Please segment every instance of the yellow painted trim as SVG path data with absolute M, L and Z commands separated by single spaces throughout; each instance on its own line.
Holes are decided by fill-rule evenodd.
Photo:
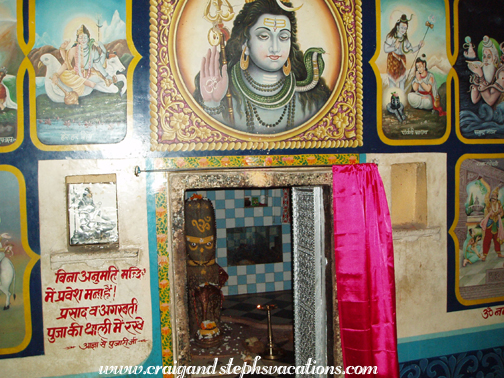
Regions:
M 381 39 L 381 4 L 379 0 L 376 3 L 376 49 L 375 53 L 369 62 L 375 74 L 377 81 L 377 109 L 376 113 L 377 121 L 377 132 L 382 142 L 388 145 L 399 146 L 422 145 L 439 145 L 445 143 L 449 136 L 451 131 L 452 110 L 451 107 L 451 79 L 455 76 L 453 67 L 449 72 L 446 81 L 446 86 L 447 90 L 446 95 L 446 130 L 443 136 L 437 139 L 414 139 L 402 140 L 390 139 L 384 134 L 382 126 L 382 102 L 383 95 L 381 81 L 381 74 L 378 69 L 376 62 L 380 55 L 382 42 Z M 450 10 L 448 0 L 444 0 L 445 5 L 446 27 L 446 49 L 447 57 L 450 63 L 455 59 L 449 48 L 451 43 L 450 30 Z
M 35 72 L 31 63 L 28 68 L 30 88 L 29 98 L 30 108 L 30 136 L 33 143 L 37 148 L 43 151 L 59 151 L 110 150 L 116 148 L 120 151 L 126 151 L 133 140 L 133 77 L 136 66 L 142 57 L 135 48 L 132 38 L 132 0 L 126 0 L 126 38 L 127 44 L 133 56 L 127 70 L 127 82 L 128 88 L 126 92 L 127 97 L 126 134 L 125 138 L 120 143 L 108 144 L 68 145 L 48 145 L 44 144 L 38 139 L 37 130 L 36 107 L 35 80 Z M 35 25 L 35 0 L 30 0 L 29 25 Z M 31 33 L 35 34 L 35 27 L 30 30 L 30 40 L 31 38 Z
M 460 275 L 460 263 L 461 265 L 459 250 L 460 248 L 458 238 L 455 233 L 455 229 L 459 221 L 459 206 L 460 200 L 459 196 L 460 186 L 460 167 L 463 162 L 468 159 L 504 159 L 504 154 L 465 154 L 460 157 L 455 167 L 455 214 L 453 223 L 449 230 L 449 233 L 454 242 L 455 248 L 455 261 L 456 265 L 455 274 L 455 291 L 457 299 L 461 304 L 467 306 L 483 304 L 502 301 L 504 300 L 504 296 L 473 300 L 467 300 L 463 298 L 460 293 L 459 283 Z
M 33 46 L 35 42 L 35 31 L 33 27 L 28 29 L 28 43 L 25 43 L 24 36 L 24 27 L 23 22 L 24 18 L 23 11 L 23 1 L 17 1 L 17 20 L 22 22 L 17 22 L 17 33 L 18 43 L 21 49 L 25 55 L 28 55 Z M 34 22 L 30 21 L 34 20 L 35 8 L 33 7 L 28 7 L 28 18 L 29 20 L 28 25 L 34 25 Z
M 0 355 L 17 353 L 25 349 L 31 340 L 32 336 L 31 310 L 30 293 L 30 277 L 34 266 L 40 258 L 40 256 L 32 251 L 28 242 L 28 223 L 27 216 L 26 193 L 26 186 L 23 174 L 15 167 L 8 165 L 0 165 L 0 171 L 12 173 L 18 180 L 19 188 L 20 231 L 23 249 L 30 259 L 24 272 L 23 279 L 24 318 L 25 322 L 25 336 L 22 342 L 18 346 L 14 347 L 0 349 Z

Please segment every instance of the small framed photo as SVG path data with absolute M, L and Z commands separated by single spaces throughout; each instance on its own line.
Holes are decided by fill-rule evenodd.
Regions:
M 105 175 L 66 176 L 67 194 L 68 222 L 68 240 L 70 249 L 98 250 L 103 249 L 115 249 L 119 246 L 118 223 L 116 174 L 109 174 Z

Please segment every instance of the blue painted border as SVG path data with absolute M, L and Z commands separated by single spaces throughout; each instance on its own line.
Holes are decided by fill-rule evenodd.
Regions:
M 504 323 L 472 328 L 426 335 L 398 339 L 398 351 L 399 363 L 403 362 L 422 359 L 448 355 L 470 351 L 504 347 Z

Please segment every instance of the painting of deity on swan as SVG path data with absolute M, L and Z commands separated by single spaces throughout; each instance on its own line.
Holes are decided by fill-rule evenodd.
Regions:
M 47 145 L 69 145 L 111 143 L 118 143 L 126 137 L 129 88 L 127 79 L 129 70 L 135 65 L 134 50 L 126 38 L 126 5 L 124 0 L 114 0 L 106 3 L 94 0 L 86 3 L 86 8 L 82 9 L 82 4 L 59 1 L 36 1 L 36 42 L 29 55 L 35 74 L 36 94 L 36 124 L 38 142 Z M 64 9 L 62 16 L 58 18 L 58 22 L 54 22 L 54 9 Z
M 151 92 L 151 98 L 158 110 L 151 120 L 151 143 L 153 149 L 161 150 L 185 148 L 207 150 L 330 147 L 356 147 L 362 144 L 360 76 L 361 43 L 357 32 L 360 28 L 360 8 L 353 3 L 348 8 L 331 1 L 244 0 L 232 5 L 228 1 L 194 0 L 161 5 L 157 20 L 159 51 L 150 59 L 157 62 L 157 76 L 150 79 L 157 84 L 157 89 Z M 318 20 L 314 28 L 313 19 Z

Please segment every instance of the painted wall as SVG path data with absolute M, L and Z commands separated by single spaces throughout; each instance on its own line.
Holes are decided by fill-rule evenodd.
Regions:
M 479 3 L 457 0 L 428 2 L 446 11 L 434 29 L 436 33 L 444 21 L 444 33 L 454 32 L 447 40 L 448 50 L 442 52 L 442 60 L 458 68 L 460 83 L 454 70 L 439 74 L 445 81 L 446 126 L 436 139 L 390 139 L 388 126 L 400 123 L 385 110 L 380 68 L 384 61 L 377 53 L 390 26 L 380 21 L 392 2 L 371 2 L 356 10 L 362 18 L 362 67 L 358 72 L 362 79 L 362 108 L 358 116 L 362 123 L 362 143 L 312 144 L 272 142 L 265 151 L 257 148 L 261 141 L 242 141 L 238 149 L 205 150 L 204 145 L 170 148 L 152 144 L 151 139 L 163 135 L 151 122 L 151 116 L 159 114 L 152 110 L 150 54 L 158 53 L 151 42 L 150 6 L 146 1 L 128 0 L 119 15 L 126 25 L 124 32 L 132 58 L 127 74 L 128 88 L 125 97 L 116 99 L 118 107 L 126 105 L 126 138 L 119 143 L 99 138 L 96 144 L 73 144 L 64 125 L 59 141 L 65 141 L 62 145 L 44 144 L 36 130 L 50 130 L 50 117 L 37 116 L 34 90 L 37 76 L 28 60 L 23 60 L 35 46 L 35 7 L 44 8 L 46 2 L 15 2 L 0 10 L 0 14 L 18 34 L 18 46 L 10 51 L 17 59 L 0 65 L 19 68 L 16 84 L 17 108 L 12 126 L 17 130 L 3 128 L 0 141 L 0 171 L 12 176 L 17 197 L 10 196 L 12 187 L 1 194 L 0 233 L 11 232 L 16 256 L 26 253 L 26 267 L 16 286 L 24 291 L 0 317 L 0 331 L 12 326 L 4 314 L 22 305 L 23 329 L 19 344 L 0 349 L 0 371 L 10 377 L 97 377 L 100 365 L 158 365 L 174 363 L 170 287 L 170 260 L 165 254 L 170 226 L 165 218 L 168 198 L 163 170 L 266 167 L 273 166 L 289 167 L 338 164 L 340 154 L 352 154 L 350 162 L 377 161 L 387 193 L 391 193 L 389 165 L 402 162 L 426 162 L 428 182 L 428 226 L 423 230 L 394 232 L 398 307 L 397 312 L 401 375 L 419 377 L 455 377 L 465 371 L 466 376 L 490 377 L 504 374 L 504 319 L 501 315 L 504 298 L 500 297 L 490 302 L 464 304 L 457 297 L 457 270 L 459 247 L 450 231 L 459 211 L 460 162 L 467 159 L 503 160 L 502 139 L 476 132 L 468 125 L 461 131 L 460 111 L 465 110 L 477 115 L 474 104 L 462 102 L 458 98 L 469 90 L 463 43 L 467 33 L 477 45 L 486 33 L 502 41 L 502 8 L 499 1 Z M 52 256 L 67 252 L 67 218 L 65 177 L 91 174 L 117 174 L 120 256 L 101 260 L 95 255 L 87 259 L 51 266 Z M 58 319 L 62 309 L 131 303 L 133 297 L 138 300 L 137 312 L 132 315 Z M 128 322 L 136 321 L 137 316 L 143 319 L 141 331 L 138 323 L 127 323 L 140 331 L 134 335 L 126 331 L 123 324 L 120 332 L 108 334 L 107 342 L 135 336 L 138 341 L 133 345 L 101 346 L 102 338 L 85 332 L 86 327 L 119 319 Z M 61 268 L 68 272 L 104 271 L 112 265 L 119 270 L 117 281 L 58 282 L 56 272 Z M 69 287 L 78 295 L 89 289 L 104 289 L 106 284 L 117 291 L 115 298 L 94 298 L 77 302 L 76 297 L 56 303 L 47 296 L 49 288 L 63 292 Z M 57 327 L 73 327 L 83 326 L 83 336 L 58 337 L 51 343 L 48 330 Z M 9 212 L 19 214 L 18 229 L 5 229 Z M 152 1 L 151 5 L 162 15 L 173 11 L 169 4 Z M 122 271 L 133 267 L 142 270 L 137 278 L 122 278 Z M 81 123 L 77 133 L 81 136 L 102 126 Z M 408 13 L 414 2 L 403 1 L 396 10 Z M 409 35 L 417 44 L 425 31 L 421 27 Z M 167 87 L 174 83 L 168 74 L 161 83 Z M 169 120 L 177 124 L 186 119 L 182 115 Z M 443 34 L 429 44 L 438 46 Z M 402 137 L 409 137 L 410 130 L 405 128 Z M 456 10 L 460 10 L 462 19 L 455 19 Z M 135 176 L 136 165 L 144 172 Z M 19 19 L 19 28 L 9 23 Z M 64 38 L 54 42 L 56 50 Z M 6 297 L 0 293 L 0 304 Z M 199 65 L 200 55 L 193 60 Z M 309 25 L 319 24 L 308 19 Z M 127 256 L 126 251 L 138 251 Z

